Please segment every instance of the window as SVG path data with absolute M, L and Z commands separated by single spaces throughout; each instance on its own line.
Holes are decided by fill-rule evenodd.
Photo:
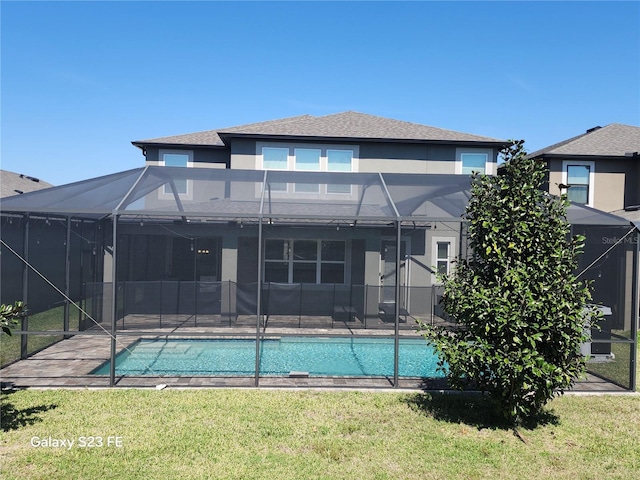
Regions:
M 448 242 L 441 241 L 436 244 L 437 245 L 436 268 L 438 274 L 449 274 L 450 252 L 451 244 Z
M 313 240 L 289 240 L 275 239 L 265 241 L 265 266 L 264 281 L 278 283 L 302 283 L 329 284 L 333 283 L 344 284 L 345 280 L 345 241 Z
M 312 171 L 320 171 L 320 163 L 321 149 L 311 149 L 295 148 L 295 170 Z
M 438 281 L 437 274 L 447 274 L 451 273 L 452 265 L 452 261 L 455 255 L 455 238 L 439 237 L 432 237 L 432 259 L 431 264 L 433 265 L 432 280 L 434 283 Z
M 594 196 L 594 177 L 595 163 L 592 161 L 563 161 L 562 182 L 568 186 L 567 193 L 568 199 L 573 202 L 589 206 L 593 206 Z
M 262 163 L 265 170 L 288 170 L 288 148 L 283 148 L 263 147 L 262 152 L 263 158 Z M 269 185 L 271 192 L 287 192 L 287 185 L 284 183 L 273 183 Z
M 336 172 L 348 172 L 352 171 L 353 152 L 350 150 L 335 150 L 327 150 L 327 171 Z M 346 185 L 332 184 L 327 186 L 327 193 L 351 193 L 351 185 Z
M 295 170 L 304 171 L 319 171 L 320 167 L 321 149 L 313 149 L 295 148 Z M 319 184 L 310 184 L 296 183 L 294 189 L 295 193 L 319 193 Z
M 346 172 L 357 171 L 358 146 L 325 145 L 315 144 L 300 144 L 284 147 L 276 146 L 277 144 L 270 142 L 258 142 L 257 148 L 261 155 L 257 155 L 256 168 L 266 170 L 316 171 L 333 172 Z M 326 185 L 299 183 L 293 184 L 279 183 L 269 185 L 271 192 L 289 193 L 308 194 L 351 194 L 351 184 L 344 185 L 330 184 Z
M 468 175 L 474 172 L 489 174 L 495 174 L 495 154 L 493 150 L 488 148 L 469 148 L 461 147 L 456 149 L 455 164 L 455 173 Z
M 485 173 L 486 169 L 486 164 L 488 160 L 488 155 L 485 153 L 461 153 L 460 158 L 462 166 L 462 174 L 471 174 L 474 172 Z
M 590 170 L 588 165 L 567 165 L 567 171 L 568 199 L 573 202 L 584 204 L 588 204 L 589 194 L 589 182 Z
M 189 151 L 179 151 L 181 150 L 173 151 L 161 150 L 160 153 L 161 164 L 170 167 L 190 167 L 193 162 L 193 152 Z M 174 179 L 174 184 L 179 195 L 187 195 L 189 192 L 188 183 L 189 183 L 187 179 Z M 172 194 L 171 185 L 164 185 L 163 195 Z

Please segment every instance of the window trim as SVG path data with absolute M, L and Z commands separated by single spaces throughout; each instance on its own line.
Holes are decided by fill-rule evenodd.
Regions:
M 170 149 L 159 149 L 158 154 L 159 166 L 166 166 L 164 156 L 173 154 L 175 155 L 187 155 L 187 162 L 185 167 L 179 167 L 182 168 L 192 168 L 195 166 L 194 159 L 194 153 L 192 150 Z M 187 190 L 185 193 L 178 192 L 179 198 L 191 199 L 193 194 L 193 180 L 187 180 L 186 186 Z M 173 198 L 173 191 L 167 189 L 167 185 L 165 184 L 159 194 L 159 199 L 164 199 Z
M 359 145 L 346 144 L 293 143 L 267 142 L 256 142 L 255 166 L 257 170 L 285 171 L 285 169 L 264 168 L 264 148 L 270 148 L 288 150 L 286 171 L 298 171 L 307 172 L 311 171 L 330 172 L 342 172 L 328 169 L 328 151 L 348 151 L 351 155 L 351 172 L 358 172 L 358 167 Z M 350 198 L 354 195 L 353 188 L 350 187 L 349 192 L 330 192 L 326 187 L 320 188 L 316 192 L 306 191 L 297 191 L 295 185 L 287 184 L 286 189 L 271 190 L 274 194 L 281 195 L 295 194 L 296 198 L 309 199 L 315 199 L 322 196 L 339 197 L 346 197 Z M 320 150 L 319 170 L 300 170 L 296 169 L 296 150 Z M 258 195 L 257 189 L 255 194 Z
M 496 161 L 495 163 L 494 153 L 493 149 L 487 148 L 456 148 L 455 161 L 455 174 L 462 174 L 463 169 L 462 156 L 465 154 L 482 154 L 486 155 L 485 169 L 484 174 L 492 175 L 496 173 L 495 169 Z
M 585 166 L 589 167 L 588 197 L 585 206 L 593 208 L 594 204 L 595 196 L 595 161 L 587 160 L 562 160 L 562 173 L 561 182 L 566 185 L 568 185 L 568 166 Z
M 449 243 L 449 254 L 447 260 L 447 274 L 452 273 L 452 262 L 456 257 L 456 237 L 437 237 L 433 236 L 431 240 L 432 245 L 431 252 L 431 260 L 433 271 L 431 275 L 432 280 L 432 284 L 438 284 L 438 280 L 437 276 L 438 270 L 438 262 L 442 260 L 438 256 L 438 244 L 443 243 Z
M 332 172 L 328 168 L 328 159 L 327 152 L 330 150 L 347 151 L 351 151 L 351 172 L 359 172 L 359 145 L 355 144 L 334 144 L 306 143 L 256 142 L 256 170 L 275 170 L 273 169 L 264 169 L 264 161 L 263 148 L 271 148 L 288 149 L 287 171 L 310 171 L 308 170 L 297 170 L 295 167 L 295 149 L 320 150 L 320 165 L 318 171 L 327 172 Z

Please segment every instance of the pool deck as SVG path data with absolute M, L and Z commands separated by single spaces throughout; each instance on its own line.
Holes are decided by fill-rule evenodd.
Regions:
M 18 361 L 0 370 L 0 379 L 3 388 L 109 388 L 109 376 L 93 375 L 89 373 L 110 359 L 110 336 L 104 335 L 77 335 L 59 342 L 23 360 Z M 176 388 L 207 388 L 255 387 L 255 377 L 163 376 L 116 376 L 116 387 L 139 388 L 155 388 L 159 385 Z M 269 388 L 312 388 L 393 389 L 393 377 L 280 377 L 260 377 L 258 386 Z M 207 328 L 184 327 L 177 328 L 155 329 L 142 335 L 135 332 L 118 333 L 116 348 L 117 353 L 141 338 L 163 338 L 169 335 L 173 338 L 214 338 L 227 337 L 232 333 L 229 328 Z M 319 336 L 393 336 L 393 330 L 352 330 L 348 328 L 318 329 L 305 329 L 302 333 L 299 328 L 268 328 L 263 332 L 266 337 L 301 334 Z M 586 378 L 576 383 L 571 393 L 621 393 L 629 391 L 588 373 Z M 448 390 L 446 380 L 440 379 L 400 378 L 398 388 L 412 390 L 433 391 Z M 255 338 L 255 328 L 233 328 L 234 338 Z M 401 338 L 420 338 L 416 332 L 402 331 Z

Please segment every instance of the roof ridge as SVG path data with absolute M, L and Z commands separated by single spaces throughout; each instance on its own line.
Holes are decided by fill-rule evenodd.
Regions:
M 153 143 L 166 144 L 223 146 L 226 142 L 221 138 L 235 135 L 250 136 L 316 137 L 333 138 L 346 138 L 380 140 L 402 140 L 468 142 L 505 142 L 494 138 L 426 125 L 414 122 L 354 111 L 346 111 L 319 116 L 307 114 L 213 130 L 132 142 L 136 146 Z

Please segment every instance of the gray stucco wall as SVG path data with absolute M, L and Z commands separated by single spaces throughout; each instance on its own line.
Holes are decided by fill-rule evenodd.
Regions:
M 323 145 L 355 147 L 357 151 L 357 171 L 362 172 L 451 174 L 456 173 L 456 162 L 457 148 L 453 145 L 445 145 L 408 143 L 374 142 L 351 142 L 347 140 L 342 144 L 338 142 L 312 142 L 313 145 Z M 232 169 L 255 169 L 257 164 L 256 158 L 260 153 L 260 142 L 241 139 L 234 141 L 231 147 L 231 157 L 230 164 Z M 275 141 L 268 144 L 287 146 L 305 144 L 301 141 L 289 142 L 279 142 Z M 493 149 L 490 153 L 491 160 L 495 166 L 497 159 L 497 151 Z M 464 149 L 474 148 L 468 146 Z
M 608 212 L 619 210 L 627 206 L 640 204 L 640 183 L 639 172 L 640 166 L 633 158 L 605 159 L 599 159 L 595 157 L 584 157 L 584 161 L 594 161 L 595 170 L 594 193 L 594 202 L 592 206 L 597 209 Z M 571 161 L 568 159 L 554 158 L 549 160 L 549 179 L 547 187 L 549 192 L 556 195 L 560 193 L 558 184 L 562 183 L 563 169 L 563 161 Z
M 146 150 L 146 162 L 159 162 L 160 158 L 159 154 L 160 150 L 184 150 L 193 152 L 193 159 L 194 163 L 202 164 L 202 166 L 206 166 L 206 164 L 222 164 L 228 167 L 230 159 L 230 149 L 213 149 L 186 147 L 182 148 L 174 147 L 161 148 L 155 147 L 148 147 Z

